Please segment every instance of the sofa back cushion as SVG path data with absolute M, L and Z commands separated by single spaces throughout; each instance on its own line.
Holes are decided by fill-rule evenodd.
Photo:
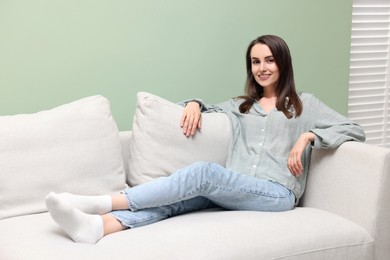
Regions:
M 92 96 L 42 112 L 9 116 L 0 116 L 0 219 L 15 216 L 46 211 L 45 202 L 45 197 L 50 191 L 59 192 L 67 191 L 82 194 L 94 194 L 111 193 L 119 191 L 125 187 L 125 176 L 118 131 L 116 124 L 111 114 L 108 100 L 101 96 Z
M 213 162 L 225 165 L 228 149 L 230 134 L 230 127 L 229 120 L 226 114 L 222 113 L 204 113 L 202 117 L 202 128 L 192 137 L 187 137 L 183 135 L 182 130 L 179 125 L 183 107 L 157 96 L 144 92 L 137 93 L 137 105 L 133 121 L 132 136 L 130 139 L 130 150 L 128 182 L 132 186 L 141 184 L 162 176 L 167 176 L 179 169 L 198 161 L 206 161 Z

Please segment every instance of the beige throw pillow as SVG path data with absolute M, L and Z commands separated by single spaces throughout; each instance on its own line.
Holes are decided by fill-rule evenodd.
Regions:
M 130 154 L 129 165 L 130 173 L 127 177 L 129 185 L 133 186 L 141 184 L 162 176 L 167 176 L 179 169 L 198 161 L 206 161 L 218 163 L 224 166 L 227 156 L 230 134 L 230 127 L 229 120 L 226 114 L 222 113 L 204 113 L 202 117 L 202 128 L 192 137 L 187 137 L 183 135 L 182 130 L 179 125 L 183 107 L 157 96 L 144 92 L 137 93 L 137 106 L 133 121 L 132 134 L 130 141 Z
M 45 202 L 45 197 L 50 191 L 59 192 L 67 191 L 82 194 L 103 194 L 117 192 L 125 187 L 125 176 L 118 131 L 116 124 L 110 112 L 110 105 L 107 99 L 101 96 L 92 96 L 42 112 L 9 116 L 0 116 L 0 219 L 20 215 L 42 212 L 46 211 Z

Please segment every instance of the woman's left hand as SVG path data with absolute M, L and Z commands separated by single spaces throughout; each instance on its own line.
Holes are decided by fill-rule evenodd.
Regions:
M 310 132 L 306 132 L 308 133 L 304 133 L 299 137 L 294 146 L 290 152 L 287 164 L 290 171 L 293 176 L 299 177 L 303 172 L 302 156 L 305 149 L 308 144 L 312 141 L 314 141 L 315 135 Z

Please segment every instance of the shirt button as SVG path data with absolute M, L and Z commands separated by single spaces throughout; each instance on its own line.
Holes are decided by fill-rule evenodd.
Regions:
M 261 129 L 261 132 L 264 132 L 264 129 Z
M 256 165 L 253 165 L 253 168 L 256 168 Z

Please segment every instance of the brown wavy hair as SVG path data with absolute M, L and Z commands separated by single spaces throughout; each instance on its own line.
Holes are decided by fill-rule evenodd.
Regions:
M 263 87 L 257 83 L 252 72 L 252 68 L 251 51 L 254 45 L 259 44 L 264 44 L 268 46 L 274 58 L 279 71 L 279 76 L 276 87 L 276 93 L 277 97 L 276 102 L 276 109 L 284 113 L 287 118 L 298 117 L 302 112 L 303 107 L 300 99 L 296 91 L 293 72 L 292 60 L 289 48 L 285 41 L 280 37 L 273 35 L 264 35 L 257 38 L 250 43 L 247 49 L 246 56 L 246 63 L 247 77 L 245 87 L 245 95 L 238 98 L 244 98 L 244 102 L 239 107 L 241 113 L 248 113 L 254 103 L 258 101 L 263 95 Z

